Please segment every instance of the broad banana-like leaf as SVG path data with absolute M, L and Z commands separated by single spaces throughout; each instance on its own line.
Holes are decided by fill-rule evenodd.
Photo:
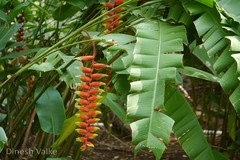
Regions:
M 171 5 L 168 15 L 167 20 L 172 20 L 176 22 L 181 23 L 187 26 L 190 26 L 192 23 L 193 19 L 194 18 L 190 16 L 189 13 L 186 12 L 183 8 L 181 2 L 177 3 L 176 1 L 173 5 L 172 7 Z
M 227 0 L 218 0 L 220 1 L 216 1 L 216 2 L 223 11 L 232 18 L 236 21 L 240 23 L 240 14 L 239 9 L 240 1 L 238 0 L 231 0 L 225 1 Z
M 165 146 L 168 142 L 169 136 L 173 126 L 174 120 L 161 112 L 164 107 L 165 81 L 175 81 L 179 82 L 179 76 L 176 67 L 182 67 L 182 54 L 168 54 L 170 53 L 184 50 L 183 49 L 183 42 L 186 42 L 186 32 L 184 26 L 176 26 L 165 23 L 159 20 L 150 20 L 136 25 L 136 34 L 137 40 L 133 54 L 133 62 L 129 70 L 130 76 L 132 80 L 131 84 L 131 94 L 128 95 L 127 102 L 127 111 L 128 117 L 135 121 L 130 124 L 132 131 L 132 140 L 133 144 L 136 144 L 135 151 L 135 156 L 142 148 L 147 147 L 155 154 L 156 159 L 160 159 L 162 154 L 166 147 Z
M 194 47 L 192 51 L 194 55 L 200 59 L 213 73 L 220 78 L 219 82 L 224 91 L 228 94 L 230 94 L 229 98 L 237 113 L 240 117 L 240 104 L 239 95 L 240 85 L 238 77 L 239 77 L 239 71 L 237 55 L 233 55 L 234 52 L 240 50 L 239 44 L 240 40 L 239 36 L 228 36 L 228 34 L 223 28 L 220 15 L 216 8 L 211 8 L 201 5 L 196 5 L 196 2 L 186 0 L 182 0 L 184 1 L 183 5 L 186 10 L 189 11 L 191 15 L 198 15 L 199 17 L 194 22 L 197 31 L 203 43 L 198 45 Z
M 203 133 L 200 125 L 197 118 L 194 113 L 189 104 L 180 91 L 173 87 L 169 85 L 167 85 L 166 89 L 165 100 L 165 104 L 164 113 L 171 117 L 175 122 L 173 129 L 175 136 L 178 138 L 179 142 L 191 160 L 213 160 L 217 159 L 213 153 L 213 152 L 206 139 Z

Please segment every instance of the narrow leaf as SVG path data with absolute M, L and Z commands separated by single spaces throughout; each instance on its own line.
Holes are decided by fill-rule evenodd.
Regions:
M 0 11 L 0 19 L 6 22 L 7 22 L 7 20 L 8 16 L 1 10 Z
M 17 16 L 23 9 L 29 5 L 29 2 L 24 2 L 18 5 L 9 13 L 8 18 L 9 16 L 8 20 L 9 22 L 13 21 L 16 16 L 17 18 Z
M 191 77 L 195 77 L 196 78 L 210 81 L 214 82 L 218 82 L 220 79 L 220 78 L 214 75 L 204 71 L 200 70 L 196 68 L 190 67 L 184 67 L 183 69 L 181 68 L 178 69 L 181 73 Z
M 1 27 L 0 30 L 0 36 L 1 34 L 0 41 L 0 50 L 4 49 L 4 48 L 6 45 L 8 41 L 19 29 L 22 25 L 20 24 L 15 24 L 13 25 L 9 28 Z

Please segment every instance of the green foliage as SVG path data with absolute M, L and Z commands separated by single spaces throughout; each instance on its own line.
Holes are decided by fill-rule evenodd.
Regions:
M 106 97 L 103 102 L 103 104 L 109 107 L 113 112 L 113 113 L 117 115 L 120 120 L 126 124 L 128 124 L 129 123 L 126 115 L 126 111 L 124 110 L 123 106 L 122 106 L 117 102 L 120 100 L 120 96 L 118 96 L 112 93 L 108 93 Z
M 63 5 L 56 9 L 53 13 L 53 18 L 56 20 L 61 21 L 66 20 L 66 19 L 71 17 L 76 14 L 79 10 L 79 8 L 71 5 L 69 4 L 65 4 L 67 5 Z
M 201 3 L 210 7 L 213 7 L 214 1 L 215 0 L 194 0 Z
M 6 144 L 8 139 L 4 130 L 1 126 L 0 129 L 0 153 L 1 153 L 3 149 L 5 144 Z
M 19 29 L 22 25 L 20 24 L 14 24 L 13 26 L 12 24 L 10 28 L 4 26 L 0 26 L 0 35 L 1 33 L 0 42 L 0 50 L 4 49 L 9 40 Z
M 136 31 L 137 42 L 133 54 L 133 62 L 130 69 L 130 77 L 134 80 L 131 84 L 131 89 L 132 93 L 128 95 L 127 110 L 128 117 L 134 119 L 139 119 L 130 124 L 132 131 L 133 139 L 133 143 L 137 145 L 135 149 L 136 153 L 144 147 L 147 147 L 155 153 L 156 159 L 160 159 L 162 154 L 165 149 L 165 144 L 167 144 L 174 121 L 169 117 L 160 112 L 164 107 L 165 81 L 178 81 L 176 67 L 181 67 L 182 65 L 181 58 L 182 60 L 182 55 L 165 54 L 166 53 L 183 50 L 183 46 L 182 44 L 185 40 L 184 27 L 180 26 L 174 26 L 166 24 L 160 21 L 155 21 L 147 21 L 136 26 L 137 32 Z
M 58 139 L 53 143 L 52 147 L 55 148 L 59 147 L 59 146 L 63 141 L 67 139 L 67 137 L 73 133 L 77 126 L 76 126 L 75 122 L 79 121 L 79 118 L 74 115 L 73 116 L 65 120 L 62 127 L 61 133 Z
M 194 40 L 193 44 L 192 42 L 193 49 L 192 51 L 194 55 L 196 55 L 214 74 L 220 78 L 219 82 L 226 93 L 231 93 L 231 96 L 229 98 L 239 116 L 240 110 L 240 103 L 238 98 L 239 92 L 239 82 L 238 75 L 236 75 L 237 69 L 236 63 L 233 61 L 234 53 L 231 57 L 232 51 L 238 51 L 236 43 L 237 40 L 238 39 L 232 36 L 228 36 L 229 34 L 223 28 L 220 20 L 220 16 L 217 9 L 211 9 L 204 6 L 200 6 L 197 8 L 195 2 L 189 2 L 184 7 L 193 15 L 201 13 L 200 17 L 195 20 L 194 24 L 199 35 L 202 41 L 202 43 L 196 45 Z M 229 41 L 226 38 L 230 39 L 231 43 L 229 45 Z
M 60 134 L 63 124 L 63 123 L 65 120 L 64 106 L 62 101 L 61 96 L 57 90 L 53 87 L 49 87 L 39 98 L 36 103 L 36 110 L 40 123 L 41 127 L 44 132 L 51 133 L 55 135 L 56 135 Z M 35 98 L 39 96 L 40 93 L 41 95 L 42 89 L 40 86 L 39 88 L 37 88 L 34 94 L 35 96 Z
M 239 23 L 240 23 L 240 19 L 239 17 L 240 15 L 238 9 L 240 8 L 238 8 L 240 4 L 240 2 L 237 0 L 228 0 L 230 1 L 218 0 L 220 1 L 216 1 L 216 2 L 224 13 L 228 15 L 228 16 L 232 18 Z
M 206 159 L 213 160 L 215 159 L 211 149 L 203 133 L 199 123 L 196 116 L 195 115 L 187 101 L 183 96 L 180 91 L 176 90 L 173 86 L 168 85 L 166 88 L 164 113 L 171 117 L 175 122 L 173 129 L 175 136 L 178 138 L 179 142 L 185 151 L 188 155 L 190 159 L 195 160 L 199 160 Z

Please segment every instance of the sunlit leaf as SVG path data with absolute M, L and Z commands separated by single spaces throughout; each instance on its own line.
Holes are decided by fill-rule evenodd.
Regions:
M 135 121 L 130 124 L 132 131 L 132 140 L 135 145 L 136 143 L 135 154 L 145 147 L 151 149 L 158 160 L 161 156 L 166 147 L 165 144 L 167 144 L 174 122 L 172 119 L 161 112 L 164 107 L 165 81 L 178 81 L 178 76 L 176 67 L 182 67 L 182 54 L 165 54 L 168 53 L 183 50 L 183 42 L 185 42 L 186 38 L 184 34 L 185 30 L 183 26 L 174 26 L 158 21 L 147 21 L 136 26 L 137 32 L 136 31 L 137 40 L 133 54 L 133 62 L 129 70 L 132 81 L 131 84 L 131 94 L 128 95 L 127 102 L 127 116 Z
M 239 11 L 240 1 L 238 0 L 220 0 L 216 1 L 216 2 L 222 10 L 224 10 L 226 14 L 235 20 L 235 21 L 240 22 L 240 15 Z

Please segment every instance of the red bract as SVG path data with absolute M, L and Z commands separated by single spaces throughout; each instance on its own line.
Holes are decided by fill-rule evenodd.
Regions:
M 75 139 L 77 140 L 75 141 L 83 142 L 87 141 L 87 138 L 85 137 L 79 137 Z
M 76 100 L 76 101 L 83 105 L 88 105 L 89 104 L 88 100 L 83 99 L 79 98 L 78 98 L 74 100 Z
M 95 131 L 99 130 L 99 127 L 91 126 L 86 128 L 87 130 L 87 131 L 91 132 L 95 132 Z
M 115 20 L 113 18 L 110 18 L 106 19 L 106 22 L 113 22 Z
M 113 12 L 110 12 L 109 11 L 108 16 L 112 16 L 116 13 Z
M 93 119 L 89 119 L 85 121 L 89 124 L 93 124 L 101 120 L 98 118 L 91 118 Z
M 101 93 L 101 89 L 92 89 L 88 92 L 92 95 L 94 95 L 99 93 L 100 91 Z
M 82 106 L 80 106 L 79 110 L 81 110 L 83 112 L 88 112 L 90 110 L 86 107 Z
M 120 18 L 121 16 L 122 18 L 122 14 L 121 14 L 114 16 L 113 19 L 116 20 Z
M 106 65 L 101 63 L 97 63 L 93 64 L 94 69 L 101 69 L 105 67 L 106 67 Z
M 102 98 L 102 96 L 92 96 L 88 98 L 89 102 L 93 102 L 97 100 Z
M 92 73 L 93 71 L 93 69 L 86 67 L 81 67 L 81 70 L 85 73 Z
M 86 133 L 86 138 L 91 139 L 92 139 L 98 136 L 98 134 L 96 134 L 88 133 L 87 135 Z
M 75 131 L 76 131 L 80 134 L 84 135 L 88 134 L 88 131 L 84 129 L 75 129 Z
M 88 141 L 84 143 L 89 147 L 94 147 L 94 146 L 91 142 Z
M 103 2 L 102 4 L 108 8 L 110 9 L 114 8 L 114 4 L 109 2 Z
M 81 97 L 85 98 L 89 97 L 89 93 L 88 92 L 80 91 L 75 91 L 76 94 Z
M 88 105 L 89 110 L 90 109 L 94 109 L 101 105 L 102 104 L 98 102 L 96 103 L 92 103 Z
M 91 82 L 90 85 L 92 87 L 98 87 L 103 85 L 107 85 L 103 82 Z
M 104 31 L 104 34 L 109 34 L 110 32 L 108 29 Z
M 84 151 L 86 149 L 87 145 L 85 144 L 83 144 L 80 148 L 81 151 Z
M 84 114 L 76 114 L 76 116 L 80 118 L 82 120 L 87 120 L 88 118 L 88 116 Z
M 99 114 L 101 114 L 101 112 L 99 111 L 91 111 L 87 113 L 88 117 L 94 117 Z
M 119 5 L 123 3 L 125 1 L 123 0 L 114 0 L 114 4 L 117 5 Z
M 122 20 L 119 20 L 113 23 L 113 24 L 115 27 L 119 25 L 119 24 L 123 22 Z
M 126 8 L 121 7 L 119 8 L 118 8 L 115 10 L 113 11 L 116 13 L 118 13 L 125 9 Z
M 101 74 L 97 73 L 96 74 L 92 74 L 91 77 L 93 80 L 98 80 L 109 75 L 104 74 Z
M 86 82 L 91 82 L 91 78 L 87 76 L 80 76 L 81 81 Z
M 88 127 L 88 123 L 84 122 L 76 122 L 75 124 L 80 127 Z
M 92 61 L 94 58 L 94 56 L 82 56 L 74 58 L 77 60 L 84 61 L 82 62 L 87 61 Z
M 89 90 L 91 88 L 86 84 L 78 84 L 78 85 L 80 88 L 80 90 Z

